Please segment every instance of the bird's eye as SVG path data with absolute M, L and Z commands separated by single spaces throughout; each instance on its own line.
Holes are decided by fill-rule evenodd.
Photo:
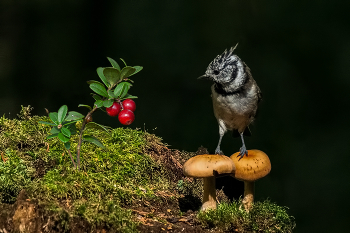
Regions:
M 216 76 L 217 75 L 220 73 L 218 70 L 214 70 L 213 72 Z

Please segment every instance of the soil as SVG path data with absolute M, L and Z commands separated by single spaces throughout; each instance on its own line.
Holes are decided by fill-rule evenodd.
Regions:
M 69 230 L 63 229 L 57 221 L 55 214 L 47 210 L 44 206 L 40 205 L 35 201 L 29 199 L 25 190 L 22 190 L 18 196 L 17 201 L 13 204 L 0 204 L 0 233 L 21 232 L 31 233 L 44 232 L 72 232 L 77 233 L 90 232 L 92 226 L 88 222 L 81 218 L 77 217 L 69 220 Z M 205 232 L 212 232 L 207 229 L 203 229 L 199 224 L 195 217 L 197 212 L 190 209 L 186 212 L 180 215 L 179 214 L 179 203 L 168 201 L 169 202 L 155 203 L 144 202 L 141 204 L 135 204 L 132 209 L 136 220 L 140 223 L 137 228 L 141 232 L 192 232 L 196 233 Z M 94 232 L 101 233 L 114 232 L 114 231 L 105 226 L 101 226 Z M 171 196 L 171 193 L 158 193 L 165 198 Z

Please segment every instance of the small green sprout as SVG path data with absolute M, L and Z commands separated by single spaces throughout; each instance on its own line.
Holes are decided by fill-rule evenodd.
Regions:
M 59 139 L 64 145 L 69 154 L 74 167 L 80 169 L 80 150 L 82 142 L 89 142 L 94 144 L 99 147 L 104 148 L 103 144 L 95 137 L 90 135 L 84 134 L 84 130 L 88 128 L 95 128 L 103 130 L 109 133 L 109 127 L 98 124 L 92 121 L 92 115 L 97 109 L 101 109 L 103 107 L 108 108 L 112 106 L 114 102 L 122 103 L 121 100 L 137 98 L 136 96 L 132 96 L 128 92 L 133 82 L 129 77 L 137 73 L 144 68 L 140 66 L 136 66 L 132 67 L 127 65 L 125 61 L 121 59 L 125 66 L 121 69 L 118 63 L 111 58 L 107 57 L 112 66 L 103 68 L 101 67 L 97 68 L 97 73 L 103 83 L 93 80 L 88 81 L 89 87 L 93 91 L 92 95 L 95 100 L 93 107 L 83 104 L 79 104 L 79 107 L 85 107 L 90 110 L 86 116 L 78 112 L 72 111 L 68 111 L 68 107 L 65 105 L 61 106 L 58 112 L 52 112 L 48 114 L 51 122 L 39 121 L 40 124 L 46 124 L 52 126 L 50 133 L 47 137 L 47 139 L 58 137 Z M 79 132 L 80 133 L 78 141 L 76 163 L 71 152 L 71 145 L 70 141 L 71 137 Z M 76 128 L 76 122 L 83 120 L 80 130 Z

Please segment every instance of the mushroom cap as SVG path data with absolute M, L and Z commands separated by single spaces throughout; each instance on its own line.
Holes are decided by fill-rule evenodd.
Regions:
M 229 157 L 222 155 L 214 154 L 216 155 L 210 154 L 205 154 L 199 155 L 193 157 L 186 161 L 183 167 L 183 174 L 188 177 L 203 178 L 214 176 L 221 176 L 229 174 L 233 174 L 235 171 L 235 165 L 233 161 Z
M 241 158 L 240 156 L 238 157 L 239 152 L 237 152 L 230 157 L 233 161 L 234 162 L 236 167 L 236 171 L 234 177 L 239 180 L 244 181 L 248 181 L 252 182 L 257 180 L 267 175 L 271 170 L 271 164 L 269 159 L 267 155 L 263 152 L 259 150 L 248 150 L 248 155 Z

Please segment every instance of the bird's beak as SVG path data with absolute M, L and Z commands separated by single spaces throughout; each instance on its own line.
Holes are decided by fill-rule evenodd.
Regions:
M 207 75 L 203 75 L 197 78 L 198 79 L 211 79 L 211 77 Z

